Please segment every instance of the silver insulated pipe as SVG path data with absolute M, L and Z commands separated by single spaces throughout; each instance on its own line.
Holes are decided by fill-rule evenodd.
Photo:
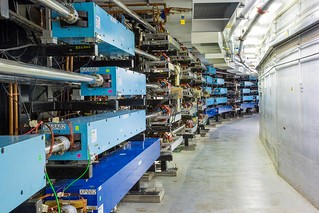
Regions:
M 0 74 L 11 76 L 24 77 L 39 79 L 53 81 L 69 82 L 82 83 L 94 84 L 97 80 L 98 81 L 96 76 L 85 75 L 64 71 L 62 71 L 57 69 L 53 69 L 45 67 L 32 65 L 13 61 L 4 59 L 0 59 Z
M 54 138 L 54 146 L 53 144 L 51 153 L 54 154 L 62 154 L 67 151 L 70 147 L 70 143 L 69 139 L 63 136 L 59 136 Z M 48 154 L 50 153 L 51 145 L 52 144 L 48 143 L 45 148 L 45 153 Z
M 50 9 L 55 11 L 59 14 L 61 19 L 66 22 L 70 24 L 71 24 L 75 23 L 78 19 L 78 12 L 70 5 L 72 4 L 65 5 L 55 0 L 34 0 L 34 1 L 39 3 Z

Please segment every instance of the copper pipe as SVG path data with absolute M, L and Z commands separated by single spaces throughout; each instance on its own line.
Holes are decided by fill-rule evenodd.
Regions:
M 12 83 L 9 83 L 9 95 L 8 93 L 9 97 L 9 135 L 13 135 L 14 131 L 13 130 L 13 122 L 14 118 L 13 109 L 13 87 Z
M 18 90 L 18 86 L 15 82 L 13 89 L 14 87 L 14 111 L 13 109 L 14 115 L 14 135 L 18 135 L 19 123 L 19 111 L 18 104 L 19 100 L 18 96 L 19 98 Z
M 65 70 L 68 71 L 69 71 L 69 57 L 67 55 L 66 60 L 66 65 Z
M 70 71 L 73 72 L 74 70 L 74 58 L 72 55 L 70 58 Z

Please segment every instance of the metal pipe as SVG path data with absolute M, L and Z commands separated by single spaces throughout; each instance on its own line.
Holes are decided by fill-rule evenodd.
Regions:
M 70 24 L 71 24 L 75 23 L 78 19 L 78 12 L 73 8 L 71 4 L 65 5 L 61 4 L 63 3 L 58 2 L 55 0 L 33 0 L 43 5 L 52 10 L 56 11 L 60 16 L 62 20 Z
M 249 1 L 242 10 L 238 17 L 238 20 L 235 22 L 230 30 L 229 35 L 230 40 L 232 36 L 235 31 L 241 22 L 242 20 L 246 18 L 246 15 L 250 10 L 256 2 L 255 0 L 249 0 Z
M 118 0 L 109 0 L 112 2 L 124 11 L 130 16 L 144 26 L 145 28 L 154 33 L 156 32 L 156 29 L 154 27 L 144 20 L 138 15 L 127 7 L 127 6 L 120 1 Z
M 10 10 L 9 9 L 9 13 L 10 15 L 9 20 L 14 22 L 20 26 L 21 26 L 28 29 L 33 30 L 31 31 L 35 32 L 39 34 L 42 34 L 44 29 L 40 26 L 31 21 L 16 13 Z
M 9 135 L 13 135 L 14 133 L 13 128 L 14 130 L 14 126 L 13 124 L 14 120 L 13 107 L 13 84 L 11 83 L 9 83 L 9 92 L 8 96 L 9 100 Z
M 25 77 L 55 81 L 71 82 L 80 83 L 87 83 L 92 84 L 96 82 L 97 78 L 94 76 L 85 75 L 74 73 L 63 71 L 57 69 L 53 69 L 45 67 L 32 65 L 27 64 L 13 61 L 4 59 L 0 59 L 0 74 L 12 76 Z
M 243 48 L 244 40 L 245 40 L 252 29 L 259 20 L 264 13 L 263 12 L 269 9 L 269 8 L 274 1 L 275 0 L 269 0 L 260 8 L 258 8 L 258 12 L 253 19 L 242 36 L 239 39 L 240 41 L 238 53 L 238 56 L 240 60 L 240 63 L 244 64 L 244 66 L 248 68 L 250 71 L 255 73 L 257 72 L 256 70 L 252 70 L 245 62 L 242 58 L 241 54 L 243 50 Z
M 176 134 L 178 132 L 182 131 L 185 127 L 185 125 L 181 125 L 183 126 L 179 127 L 171 132 L 173 133 L 171 134 Z
M 157 112 L 152 114 L 146 115 L 146 119 L 149 119 L 154 118 L 158 116 L 162 115 L 162 112 Z
M 158 85 L 154 84 L 146 84 L 147 89 L 148 88 L 155 89 L 159 89 L 162 88 Z
M 15 82 L 14 87 L 14 101 L 15 99 L 14 104 L 14 110 L 13 108 L 14 114 L 14 135 L 18 135 L 19 123 L 19 111 L 18 104 L 19 100 L 18 96 L 19 98 L 18 90 L 18 86 Z
M 157 57 L 144 51 L 137 48 L 135 48 L 135 53 L 139 55 L 143 56 L 154 61 L 158 61 L 161 60 Z
M 55 137 L 54 142 L 54 146 L 53 144 L 51 153 L 57 153 L 62 154 L 70 148 L 70 143 L 69 139 L 63 136 L 57 136 L 59 137 Z M 45 148 L 45 153 L 48 154 L 50 153 L 51 146 L 50 143 L 48 143 Z

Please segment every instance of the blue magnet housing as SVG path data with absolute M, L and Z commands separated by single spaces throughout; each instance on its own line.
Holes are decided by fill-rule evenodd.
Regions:
M 213 78 L 212 80 L 212 84 L 215 85 L 221 85 L 225 84 L 225 83 L 224 79 L 220 78 Z
M 143 74 L 118 67 L 84 67 L 80 69 L 80 73 L 88 75 L 93 75 L 100 74 L 104 79 L 104 84 L 100 87 L 91 87 L 87 84 L 81 84 L 81 96 L 119 96 L 142 95 L 146 95 L 146 76 Z
M 240 106 L 241 109 L 245 110 L 251 108 L 255 108 L 257 104 L 255 102 L 251 102 L 249 103 L 242 103 Z
M 242 89 L 242 93 L 244 94 L 248 94 L 252 91 L 250 89 L 244 88 L 246 89 Z
M 78 194 L 87 200 L 87 205 L 94 208 L 93 213 L 109 213 L 116 206 L 135 184 L 158 158 L 160 155 L 160 139 L 156 138 L 151 138 L 144 141 L 133 141 L 128 143 L 128 145 L 115 151 L 100 159 L 98 164 L 93 164 L 93 177 L 88 180 L 80 179 L 65 192 L 68 193 L 73 193 Z M 71 183 L 74 180 L 62 180 L 57 182 L 54 186 L 55 189 L 62 189 Z M 47 188 L 45 193 L 52 193 L 51 188 Z M 75 199 L 79 199 L 79 197 L 75 197 Z
M 206 100 L 206 104 L 207 106 L 214 105 L 223 104 L 227 103 L 228 99 L 227 101 L 227 97 L 219 97 L 217 98 L 207 98 Z
M 254 100 L 254 96 L 242 96 L 242 101 L 253 101 Z
M 215 95 L 220 95 L 227 94 L 227 88 L 215 88 L 213 92 Z
M 216 74 L 216 69 L 215 68 L 211 66 L 207 66 L 207 69 L 205 73 L 207 74 L 214 75 Z
M 46 184 L 45 173 L 45 142 L 44 135 L 23 135 L 21 136 L 0 136 L 0 171 L 2 171 L 0 177 L 0 212 L 10 212 L 26 200 L 43 188 Z
M 224 113 L 231 112 L 233 109 L 233 107 L 229 105 L 225 106 L 219 106 L 218 109 L 218 114 L 223 114 Z
M 81 144 L 79 150 L 69 151 L 66 152 L 62 155 L 54 154 L 48 159 L 55 161 L 73 160 L 78 161 L 87 161 L 89 157 L 88 152 L 91 157 L 98 155 L 123 142 L 136 135 L 142 132 L 146 129 L 146 123 L 145 110 L 124 110 L 122 111 L 112 112 L 95 115 L 69 119 L 72 124 L 73 134 L 80 134 Z M 62 135 L 65 136 L 70 136 L 70 132 L 69 125 L 63 121 L 59 123 L 48 123 L 56 136 Z M 48 128 L 44 129 L 48 134 Z M 49 133 L 46 137 L 50 137 Z
M 253 86 L 255 84 L 249 81 L 244 81 L 242 84 L 242 86 L 247 87 Z
M 82 44 L 95 42 L 98 46 L 98 50 L 99 54 L 106 56 L 131 56 L 135 55 L 135 44 L 134 33 L 127 28 L 121 23 L 114 18 L 96 4 L 92 2 L 84 2 L 82 3 L 72 3 L 73 7 L 79 12 L 87 13 L 87 27 L 72 25 L 62 25 L 58 19 L 58 14 L 53 11 L 52 14 L 53 21 L 52 22 L 52 29 L 53 37 L 59 38 L 57 40 L 63 41 L 70 44 Z

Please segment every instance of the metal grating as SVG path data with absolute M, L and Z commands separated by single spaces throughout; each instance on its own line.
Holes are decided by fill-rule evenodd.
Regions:
M 231 18 L 239 3 L 237 2 L 234 2 L 230 3 L 195 3 L 194 6 L 194 19 L 218 19 L 227 18 L 227 19 Z

